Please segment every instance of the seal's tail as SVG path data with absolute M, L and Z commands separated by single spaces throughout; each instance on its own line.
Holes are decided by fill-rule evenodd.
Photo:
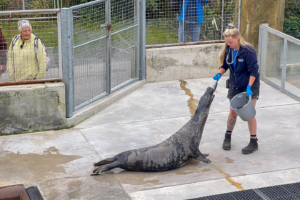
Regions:
M 106 164 L 96 168 L 93 170 L 93 174 L 91 175 L 98 175 L 102 173 L 103 172 L 108 171 L 114 168 L 120 167 L 122 165 L 118 162 L 116 161 L 109 164 Z
M 96 163 L 94 163 L 94 166 L 99 166 L 109 164 L 115 161 L 117 159 L 115 158 L 109 158 L 102 160 Z

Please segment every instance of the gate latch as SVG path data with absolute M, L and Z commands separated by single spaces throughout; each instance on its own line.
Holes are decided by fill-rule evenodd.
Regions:
M 108 29 L 109 30 L 110 30 L 112 25 L 110 24 L 101 24 L 100 27 L 101 29 L 107 27 Z
M 101 24 L 100 27 L 101 29 L 107 27 L 107 24 Z

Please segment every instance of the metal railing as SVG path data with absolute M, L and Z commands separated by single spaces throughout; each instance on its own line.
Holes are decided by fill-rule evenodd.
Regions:
M 266 24 L 262 24 L 259 28 L 258 60 L 260 68 L 260 74 L 262 80 L 297 100 L 300 101 L 300 40 L 297 39 L 281 32 L 271 28 Z
M 62 40 L 63 64 L 63 79 L 66 87 L 67 117 L 71 117 L 75 111 L 100 99 L 127 85 L 140 79 L 145 79 L 145 46 L 143 18 L 145 0 L 131 0 L 121 1 L 99 0 L 67 8 L 61 9 L 62 19 L 62 28 L 63 36 Z
M 238 29 L 240 26 L 241 1 L 231 0 L 185 0 L 165 0 L 159 1 L 151 0 L 147 0 L 146 23 L 146 42 L 147 46 L 158 46 L 190 42 L 213 41 L 223 40 L 224 39 L 222 34 L 229 23 L 233 23 Z
M 62 77 L 62 72 L 60 50 L 61 37 L 60 24 L 60 13 L 59 9 L 50 9 L 46 10 L 2 11 L 0 11 L 0 21 L 2 33 L 5 43 L 5 47 L 2 47 L 2 51 L 0 56 L 1 64 L 1 68 L 6 68 L 6 71 L 2 70 L 0 77 L 0 85 L 6 85 L 41 82 L 52 81 L 59 81 Z M 31 22 L 32 29 L 32 33 L 35 37 L 31 37 L 27 40 L 22 40 L 19 34 L 18 27 L 18 22 L 25 19 Z M 35 44 L 35 39 L 39 38 Z

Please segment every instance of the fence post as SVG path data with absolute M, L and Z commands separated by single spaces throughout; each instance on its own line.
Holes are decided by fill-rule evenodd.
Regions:
M 281 89 L 285 89 L 285 85 L 286 73 L 286 67 L 287 51 L 287 40 L 288 39 L 284 38 L 284 42 L 283 53 L 282 70 L 281 83 Z
M 107 94 L 111 94 L 111 0 L 106 0 L 105 3 L 105 13 L 107 29 L 107 38 L 106 55 L 106 90 Z
M 268 37 L 268 32 L 265 27 L 266 26 L 267 28 L 268 24 L 261 24 L 259 27 L 259 41 L 258 52 L 258 56 L 259 70 L 261 75 L 263 76 L 267 76 L 267 55 Z
M 224 0 L 222 0 L 222 12 L 221 16 L 222 14 L 221 19 L 221 36 L 220 40 L 222 40 L 223 36 L 224 21 Z
M 238 21 L 238 29 L 240 33 L 240 29 L 241 17 L 241 0 L 239 0 L 239 8 Z
M 139 46 L 139 64 L 138 62 L 139 77 L 138 75 L 139 80 L 143 80 L 145 79 L 146 63 L 145 65 L 146 55 L 146 0 L 139 0 L 139 23 L 139 42 L 138 40 Z
M 66 117 L 69 118 L 73 116 L 74 110 L 74 82 L 73 53 L 73 18 L 72 9 L 66 8 L 62 8 L 61 11 L 61 21 L 62 49 L 62 59 L 63 77 L 63 81 L 65 85 L 66 110 Z

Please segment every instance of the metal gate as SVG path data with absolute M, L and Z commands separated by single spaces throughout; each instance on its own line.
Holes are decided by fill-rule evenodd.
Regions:
M 145 38 L 143 22 L 145 14 L 139 14 L 145 12 L 145 0 L 99 0 L 68 8 L 63 8 L 61 13 L 62 17 L 62 26 L 63 78 L 66 88 L 66 109 L 67 117 L 72 117 L 74 111 L 78 110 L 114 92 L 123 87 L 140 79 L 145 79 Z

